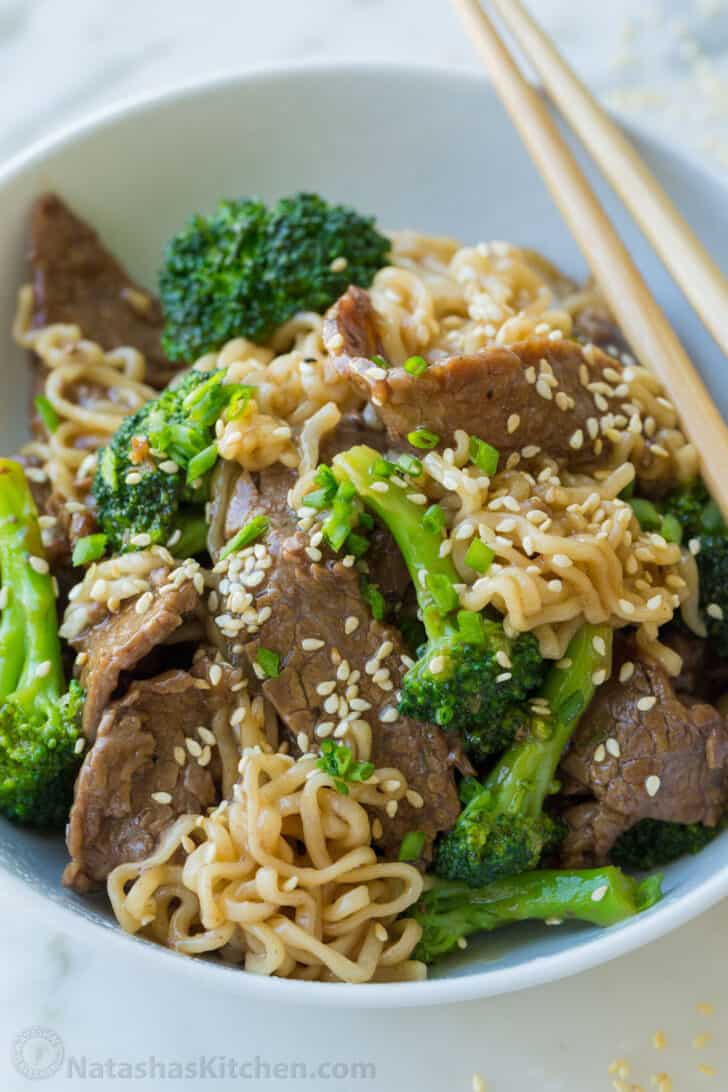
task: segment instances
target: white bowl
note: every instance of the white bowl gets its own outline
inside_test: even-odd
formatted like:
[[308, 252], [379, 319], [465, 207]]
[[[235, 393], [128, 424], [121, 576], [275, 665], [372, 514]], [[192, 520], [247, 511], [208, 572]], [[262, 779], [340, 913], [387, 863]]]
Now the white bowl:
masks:
[[[468, 241], [502, 238], [541, 250], [570, 272], [582, 275], [584, 264], [496, 99], [479, 76], [429, 68], [378, 65], [308, 66], [256, 71], [122, 105], [35, 147], [0, 171], [0, 286], [5, 377], [0, 413], [3, 454], [12, 452], [25, 436], [27, 373], [25, 356], [11, 345], [10, 331], [16, 288], [28, 276], [24, 258], [28, 209], [39, 192], [54, 188], [95, 225], [140, 279], [153, 286], [163, 243], [192, 210], [211, 208], [219, 197], [255, 193], [268, 197], [307, 188], [377, 215], [383, 225], [452, 234]], [[186, 959], [126, 935], [114, 922], [102, 898], [85, 900], [59, 886], [66, 852], [61, 838], [42, 837], [3, 822], [0, 826], [0, 860], [5, 888], [19, 887], [29, 907], [85, 941], [105, 944], [114, 960], [137, 961], [161, 973], [211, 982], [244, 995], [307, 1004], [365, 1007], [425, 1005], [504, 993], [568, 976], [644, 945], [712, 906], [728, 892], [728, 833], [699, 855], [667, 869], [664, 901], [638, 918], [606, 931], [576, 926], [515, 928], [481, 938], [422, 983], [359, 986], [320, 984], [263, 978], [208, 962]], [[720, 263], [728, 269], [728, 235], [715, 229], [726, 220], [727, 186], [695, 162], [643, 133], [633, 133], [643, 154]], [[728, 379], [724, 361], [631, 223], [607, 195], [606, 202], [630, 248], [699, 365], [724, 413], [728, 407]]]

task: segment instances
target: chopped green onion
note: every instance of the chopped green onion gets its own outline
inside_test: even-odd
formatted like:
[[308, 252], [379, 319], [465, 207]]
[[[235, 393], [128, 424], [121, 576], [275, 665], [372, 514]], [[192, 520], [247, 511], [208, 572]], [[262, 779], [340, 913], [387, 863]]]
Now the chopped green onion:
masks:
[[350, 532], [345, 542], [346, 552], [352, 555], [356, 558], [360, 558], [366, 553], [369, 548], [370, 544], [369, 540], [365, 537], [354, 532]]
[[396, 472], [397, 468], [396, 464], [382, 457], [376, 460], [371, 466], [369, 474], [373, 477], [382, 477], [387, 478], [392, 476]]
[[425, 834], [421, 831], [409, 831], [403, 838], [400, 847], [398, 856], [399, 860], [404, 862], [417, 860], [421, 856], [425, 841]]
[[316, 763], [317, 767], [334, 778], [336, 790], [343, 795], [348, 795], [349, 790], [346, 782], [365, 782], [370, 779], [376, 769], [372, 762], [355, 761], [351, 750], [346, 744], [327, 739], [321, 743], [321, 756]]
[[338, 490], [338, 481], [331, 468], [325, 464], [321, 464], [316, 471], [314, 482], [319, 488], [304, 496], [304, 505], [319, 510], [329, 508]]
[[499, 459], [499, 452], [491, 445], [476, 436], [470, 436], [469, 451], [471, 462], [489, 476], [493, 476], [497, 471]]
[[419, 377], [429, 367], [427, 362], [421, 355], [413, 355], [406, 360], [404, 364], [404, 368], [407, 372], [415, 377]]
[[85, 565], [97, 560], [102, 557], [105, 551], [107, 542], [107, 535], [102, 533], [96, 533], [80, 538], [75, 542], [72, 555], [72, 562], [74, 566], [78, 566]]
[[240, 529], [221, 551], [219, 560], [224, 560], [233, 553], [241, 550], [250, 545], [268, 531], [269, 521], [267, 517], [262, 515], [253, 518], [244, 527]]
[[386, 370], [390, 367], [389, 363], [383, 356], [379, 354], [375, 354], [370, 358], [373, 364]]
[[458, 612], [457, 618], [459, 631], [467, 643], [479, 645], [483, 643], [485, 635], [485, 630], [482, 617], [479, 613], [464, 610]]
[[627, 503], [630, 505], [642, 529], [646, 531], [658, 531], [661, 525], [662, 518], [659, 512], [653, 503], [643, 498], [630, 498]]
[[402, 472], [407, 475], [414, 478], [419, 478], [423, 472], [422, 462], [414, 456], [405, 453], [398, 457], [397, 465]]
[[265, 647], [261, 647], [257, 650], [256, 657], [256, 661], [262, 670], [266, 678], [275, 678], [279, 676], [280, 672], [280, 658], [279, 654]]
[[669, 513], [662, 517], [659, 534], [668, 542], [677, 544], [681, 544], [683, 530], [681, 524], [673, 514]]
[[439, 444], [440, 440], [439, 435], [425, 428], [419, 428], [409, 433], [407, 437], [408, 442], [414, 447], [424, 450], [432, 450]]
[[446, 516], [444, 511], [439, 504], [433, 504], [426, 509], [422, 519], [422, 524], [425, 530], [434, 533], [442, 531], [446, 523]]
[[441, 613], [446, 614], [456, 609], [459, 603], [459, 597], [449, 577], [443, 573], [427, 573], [425, 583], [435, 605]]
[[383, 596], [376, 585], [369, 582], [366, 578], [362, 578], [361, 587], [362, 597], [369, 607], [373, 617], [377, 621], [383, 621], [386, 611], [386, 604]]
[[304, 496], [304, 505], [319, 511], [328, 507], [331, 499], [325, 489], [319, 489], [311, 492]]
[[464, 562], [473, 569], [481, 574], [487, 572], [491, 565], [495, 556], [495, 552], [490, 546], [478, 539], [473, 539], [465, 555]]
[[213, 443], [194, 456], [193, 456], [188, 465], [187, 472], [187, 483], [189, 484], [196, 481], [204, 476], [216, 463], [219, 455], [217, 442]]
[[47, 431], [51, 434], [56, 431], [60, 423], [60, 418], [46, 395], [38, 395], [34, 400], [34, 404], [39, 415]]

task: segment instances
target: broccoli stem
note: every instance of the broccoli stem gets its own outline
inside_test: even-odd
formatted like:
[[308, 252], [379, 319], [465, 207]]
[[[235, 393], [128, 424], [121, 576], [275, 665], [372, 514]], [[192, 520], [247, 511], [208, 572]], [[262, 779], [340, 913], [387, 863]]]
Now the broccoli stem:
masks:
[[477, 932], [490, 931], [508, 924], [525, 920], [578, 920], [602, 927], [614, 925], [653, 906], [661, 897], [661, 877], [656, 875], [640, 881], [626, 875], [619, 868], [609, 867], [579, 871], [545, 870], [528, 872], [474, 889], [463, 883], [439, 880], [420, 898], [413, 915], [423, 927], [423, 934], [416, 955], [428, 963], [454, 949], [459, 940]]
[[[389, 528], [403, 556], [414, 585], [428, 636], [431, 640], [442, 633], [442, 616], [425, 581], [425, 577], [440, 576], [454, 584], [461, 580], [450, 556], [441, 557], [439, 552], [442, 541], [442, 533], [423, 527], [423, 509], [407, 498], [406, 491], [374, 475], [375, 464], [381, 460], [381, 455], [368, 446], [360, 445], [336, 455], [333, 461], [338, 470], [352, 482], [361, 498], [377, 517]], [[371, 488], [378, 481], [384, 481], [388, 487], [385, 493]]]
[[175, 528], [180, 532], [180, 536], [169, 549], [175, 557], [183, 559], [196, 556], [207, 548], [208, 525], [204, 515], [192, 510], [181, 510], [175, 522]]
[[[10, 459], [0, 459], [0, 570], [3, 588], [7, 589], [8, 603], [3, 613], [0, 635], [0, 702], [12, 692], [29, 707], [36, 699], [42, 699], [48, 707], [64, 690], [60, 643], [57, 627], [56, 605], [52, 579], [47, 571], [39, 571], [31, 565], [31, 558], [37, 559], [38, 568], [45, 567], [44, 554], [35, 506], [21, 466]], [[37, 669], [41, 664], [45, 665], [40, 675]]]
[[490, 793], [496, 810], [531, 818], [539, 817], [563, 752], [581, 717], [595, 693], [597, 672], [604, 671], [603, 682], [607, 679], [611, 671], [612, 629], [607, 625], [585, 624], [572, 639], [567, 649], [566, 662], [571, 661], [567, 669], [557, 666], [551, 668], [540, 694], [552, 713], [547, 717], [533, 715], [527, 737], [517, 740], [502, 757], [486, 780], [484, 790]]

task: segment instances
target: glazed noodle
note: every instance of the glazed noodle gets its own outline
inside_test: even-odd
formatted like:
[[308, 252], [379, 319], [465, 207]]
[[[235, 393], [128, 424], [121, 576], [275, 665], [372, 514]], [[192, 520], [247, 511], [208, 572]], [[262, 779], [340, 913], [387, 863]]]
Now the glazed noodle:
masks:
[[106, 352], [94, 342], [84, 339], [80, 327], [74, 324], [55, 324], [32, 329], [33, 291], [30, 285], [20, 288], [13, 334], [16, 342], [22, 347], [33, 351], [47, 370], [43, 392], [59, 419], [59, 426], [43, 441], [35, 441], [25, 446], [22, 454], [36, 458], [41, 464], [40, 471], [64, 500], [79, 499], [81, 483], [92, 475], [95, 464], [93, 453], [108, 442], [127, 415], [134, 412], [156, 394], [145, 382], [145, 362], [142, 353], [128, 346]]
[[416, 902], [423, 888], [423, 878], [414, 865], [379, 861], [371, 844], [371, 821], [363, 805], [383, 809], [406, 792], [406, 782], [396, 770], [378, 770], [368, 782], [351, 785], [348, 796], [336, 791], [332, 777], [318, 769], [313, 755], [298, 759], [253, 748], [244, 752], [232, 801], [222, 803], [210, 816], [183, 815], [164, 833], [155, 852], [144, 861], [117, 866], [108, 878], [108, 893], [121, 926], [189, 955], [214, 953], [255, 973], [313, 980], [363, 982], [423, 978], [425, 966], [410, 958], [422, 932], [415, 921], [398, 917]]

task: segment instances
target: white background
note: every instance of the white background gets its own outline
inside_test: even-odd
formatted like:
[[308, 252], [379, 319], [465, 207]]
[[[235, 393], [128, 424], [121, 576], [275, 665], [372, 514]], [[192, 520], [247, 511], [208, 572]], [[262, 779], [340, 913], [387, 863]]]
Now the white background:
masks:
[[[320, 1064], [370, 1062], [377, 1068], [374, 1079], [269, 1079], [121, 1080], [110, 1075], [92, 1080], [50, 1078], [39, 1086], [49, 1089], [122, 1088], [228, 1089], [240, 1087], [389, 1092], [468, 1092], [474, 1070], [483, 1073], [489, 1092], [596, 1092], [613, 1087], [608, 1065], [620, 1056], [632, 1063], [628, 1081], [649, 1090], [651, 1074], [670, 1072], [676, 1092], [728, 1089], [728, 982], [726, 978], [727, 905], [643, 951], [573, 980], [506, 998], [443, 1009], [390, 1013], [281, 1009], [248, 1004], [232, 993], [181, 992], [181, 981], [140, 979], [139, 970], [103, 948], [89, 948], [51, 929], [18, 899], [0, 895], [0, 1090], [11, 1092], [36, 1087], [11, 1067], [11, 1043], [22, 1030], [38, 1023], [61, 1034], [67, 1053], [95, 1060], [144, 1061], [150, 1054], [168, 1062], [220, 1055], [266, 1064], [304, 1062], [313, 1072]], [[267, 61], [315, 57], [419, 60], [466, 67], [475, 61], [446, 0], [137, 0], [0, 0], [0, 161], [57, 126], [126, 95]], [[611, 104], [692, 146], [720, 169], [728, 169], [728, 3], [724, 0], [532, 0], [532, 8], [559, 40], [570, 59]], [[694, 1035], [710, 1030], [713, 1042], [699, 1051], [690, 1044]], [[668, 1049], [655, 1051], [650, 1038], [660, 1028], [667, 1035]], [[715, 1016], [699, 1015], [696, 1004], [713, 1001]], [[697, 1071], [700, 1062], [716, 1067], [714, 1080]]]

